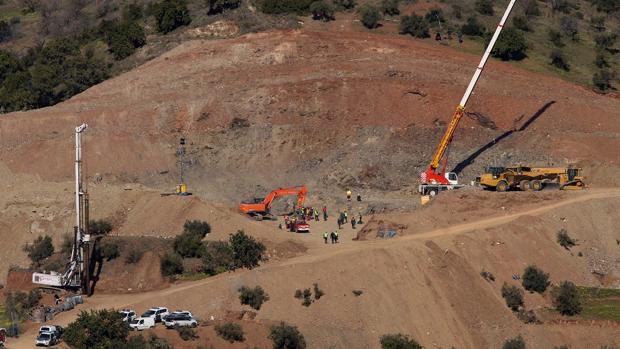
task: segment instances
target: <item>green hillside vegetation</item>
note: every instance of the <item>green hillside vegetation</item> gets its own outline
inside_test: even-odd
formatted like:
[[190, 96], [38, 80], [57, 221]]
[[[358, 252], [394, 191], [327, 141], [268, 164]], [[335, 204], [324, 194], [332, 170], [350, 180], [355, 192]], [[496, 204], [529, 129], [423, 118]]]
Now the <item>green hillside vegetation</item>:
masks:
[[[346, 11], [360, 18], [359, 30], [375, 31], [387, 35], [406, 35], [447, 45], [456, 49], [479, 55], [490, 38], [508, 1], [477, 0], [244, 0], [32, 0], [0, 0], [0, 113], [49, 106], [65, 100], [89, 87], [145, 61], [169, 48], [167, 43], [185, 40], [181, 33], [184, 29], [207, 24], [223, 18], [232, 21], [240, 27], [241, 33], [296, 26], [298, 16], [304, 16], [304, 20], [335, 21]], [[538, 73], [554, 75], [605, 92], [615, 90], [619, 85], [620, 53], [618, 39], [620, 32], [620, 0], [519, 0], [492, 56]], [[135, 55], [136, 51], [148, 43], [150, 55]], [[399, 23], [396, 27], [381, 27], [389, 20]], [[413, 12], [418, 7], [427, 9]]]

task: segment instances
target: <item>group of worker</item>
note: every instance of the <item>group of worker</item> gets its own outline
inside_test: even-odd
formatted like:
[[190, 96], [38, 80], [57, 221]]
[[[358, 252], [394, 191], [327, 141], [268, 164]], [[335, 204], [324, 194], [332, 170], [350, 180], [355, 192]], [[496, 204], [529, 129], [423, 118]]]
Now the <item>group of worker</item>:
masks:
[[[338, 227], [338, 229], [342, 229], [342, 225], [343, 225], [349, 222], [349, 219], [347, 211], [342, 211], [344, 212], [340, 212], [339, 217], [337, 221]], [[351, 216], [350, 223], [352, 227], [352, 229], [356, 229], [356, 225], [358, 224], [362, 224], [363, 222], [361, 213], [359, 213], [359, 218], [356, 222], [355, 216]]]
[[339, 232], [335, 231], [328, 234], [328, 232], [324, 232], [323, 234], [324, 242], [326, 245], [328, 242], [328, 236], [331, 240], [331, 242], [332, 244], [340, 242], [338, 240], [338, 233]]

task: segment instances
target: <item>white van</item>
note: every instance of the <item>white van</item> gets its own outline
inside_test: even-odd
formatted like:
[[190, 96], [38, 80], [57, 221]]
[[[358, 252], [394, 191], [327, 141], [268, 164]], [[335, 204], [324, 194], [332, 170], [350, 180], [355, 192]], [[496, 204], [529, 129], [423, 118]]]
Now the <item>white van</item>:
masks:
[[152, 318], [145, 318], [141, 317], [130, 321], [129, 325], [132, 330], [141, 331], [145, 329], [147, 329], [155, 327], [155, 319], [151, 317]]

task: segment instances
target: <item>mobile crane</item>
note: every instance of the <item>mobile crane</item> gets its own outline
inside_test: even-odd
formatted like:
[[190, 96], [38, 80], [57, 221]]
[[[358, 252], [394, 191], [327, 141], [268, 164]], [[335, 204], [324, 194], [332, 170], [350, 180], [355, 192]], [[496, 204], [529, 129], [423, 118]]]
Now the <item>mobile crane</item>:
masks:
[[256, 198], [242, 202], [239, 207], [242, 212], [251, 216], [257, 220], [272, 219], [273, 217], [270, 212], [270, 207], [274, 199], [280, 196], [293, 195], [297, 195], [297, 209], [302, 208], [307, 194], [307, 187], [302, 185], [303, 186], [296, 186], [276, 189], [271, 192], [264, 198]]
[[447, 155], [444, 161], [443, 168], [440, 169], [440, 164], [453, 138], [455, 132], [461, 119], [464, 114], [466, 105], [478, 81], [496, 42], [514, 6], [516, 0], [511, 0], [478, 66], [448, 126], [436, 150], [429, 166], [425, 171], [420, 173], [420, 184], [418, 190], [420, 194], [434, 196], [440, 191], [453, 189], [461, 187], [458, 183], [458, 177], [456, 173], [452, 172], [446, 173], [447, 163]]

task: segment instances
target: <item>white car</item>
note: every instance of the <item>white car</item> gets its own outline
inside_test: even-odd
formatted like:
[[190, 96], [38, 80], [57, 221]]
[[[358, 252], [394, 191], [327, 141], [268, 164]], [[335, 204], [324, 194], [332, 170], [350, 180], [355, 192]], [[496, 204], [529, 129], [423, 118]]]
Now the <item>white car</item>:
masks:
[[155, 327], [155, 321], [153, 317], [148, 317], [150, 318], [138, 318], [134, 319], [129, 322], [129, 325], [132, 330], [140, 331], [151, 328]]
[[182, 310], [178, 310], [173, 312], [172, 312], [167, 315], [161, 319], [163, 320], [161, 321], [165, 321], [167, 317], [169, 317], [173, 315], [185, 315], [189, 316], [193, 318], [194, 317], [192, 313], [190, 311]]
[[39, 330], [39, 333], [47, 332], [50, 333], [55, 333], [58, 337], [62, 329], [58, 326], [51, 325], [47, 325], [45, 326], [41, 326]]
[[186, 327], [190, 327], [194, 328], [198, 326], [197, 320], [192, 317], [188, 315], [182, 314], [170, 314], [166, 319], [165, 323], [164, 323], [167, 328]]
[[163, 307], [153, 307], [143, 314], [142, 313], [141, 318], [153, 318], [156, 323], [162, 321], [162, 318], [169, 314], [169, 312], [167, 308]]
[[137, 315], [136, 316], [136, 312], [132, 310], [125, 309], [118, 312], [122, 315], [122, 321], [127, 322], [129, 322], [135, 319]]
[[38, 346], [43, 346], [47, 347], [55, 345], [58, 341], [56, 336], [54, 333], [50, 332], [40, 332], [37, 338], [36, 337], [35, 345]]

